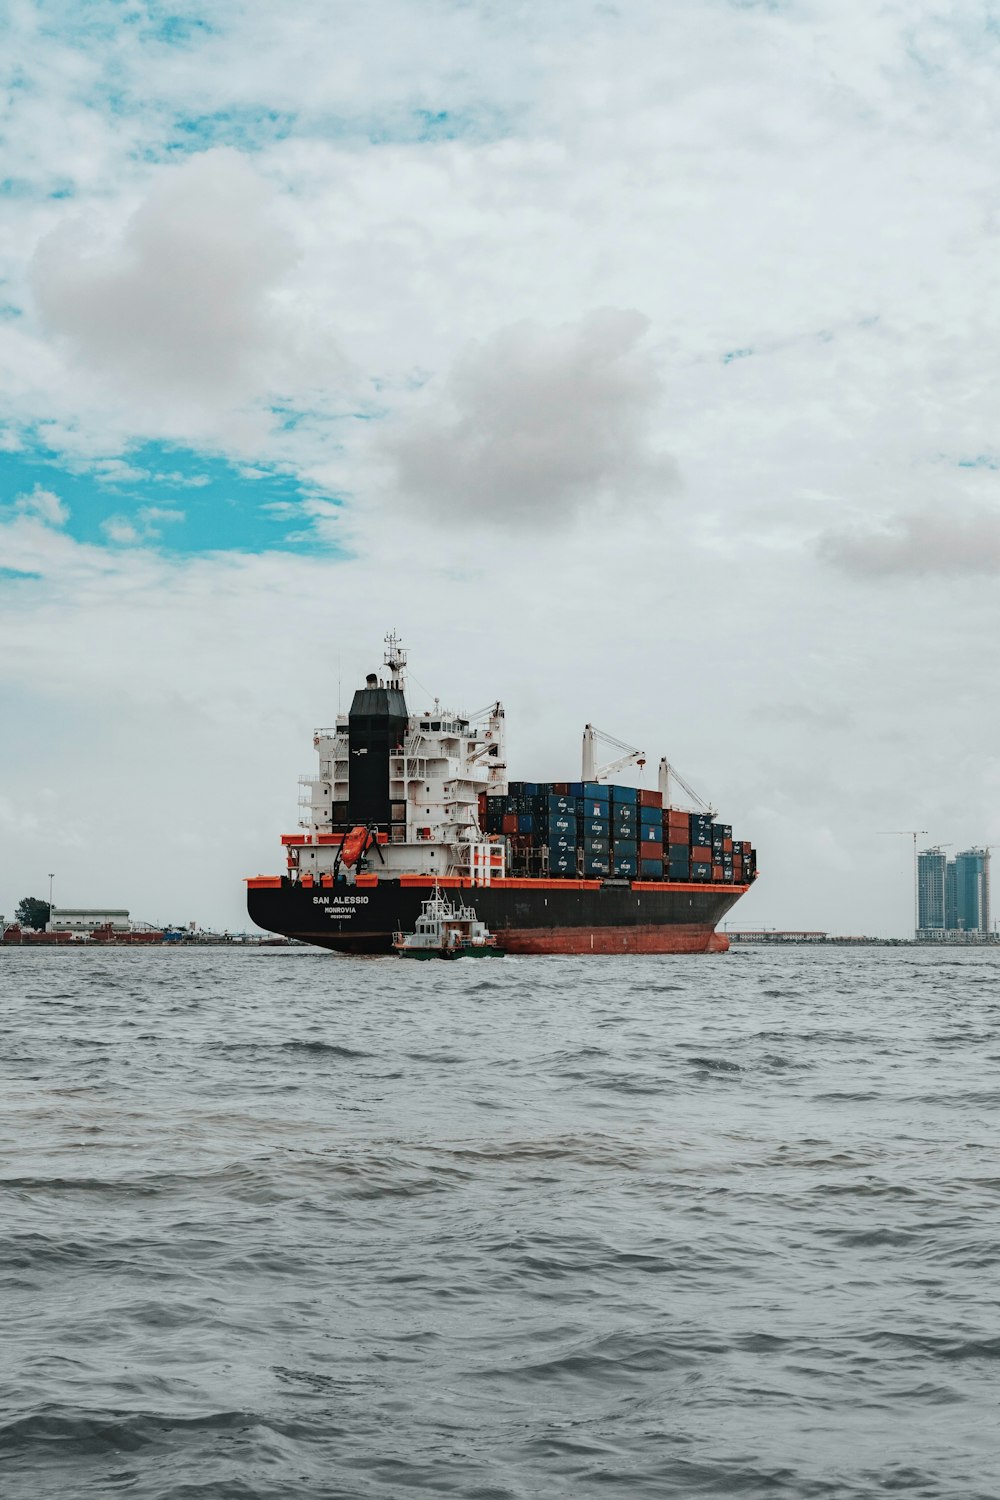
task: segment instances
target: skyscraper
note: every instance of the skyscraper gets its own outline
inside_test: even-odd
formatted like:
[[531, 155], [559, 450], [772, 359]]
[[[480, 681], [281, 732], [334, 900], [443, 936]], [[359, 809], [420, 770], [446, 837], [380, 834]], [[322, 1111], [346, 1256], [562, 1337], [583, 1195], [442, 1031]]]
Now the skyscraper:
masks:
[[920, 852], [918, 856], [918, 928], [922, 931], [944, 931], [946, 924], [946, 886], [948, 861], [941, 848], [935, 847]]
[[954, 925], [958, 930], [988, 932], [990, 927], [988, 867], [989, 861], [988, 850], [972, 848], [957, 854], [954, 863], [955, 902]]

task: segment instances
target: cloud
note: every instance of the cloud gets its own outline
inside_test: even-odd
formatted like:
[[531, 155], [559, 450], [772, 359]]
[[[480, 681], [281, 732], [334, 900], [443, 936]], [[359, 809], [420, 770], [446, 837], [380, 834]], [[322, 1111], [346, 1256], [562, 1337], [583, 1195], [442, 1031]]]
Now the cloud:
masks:
[[141, 507], [134, 517], [116, 515], [109, 517], [101, 523], [101, 529], [111, 542], [120, 545], [137, 545], [155, 541], [162, 535], [162, 526], [180, 523], [186, 519], [185, 511], [151, 506]]
[[889, 518], [881, 528], [828, 533], [820, 542], [821, 556], [845, 571], [863, 577], [899, 577], [988, 575], [1000, 573], [1000, 514], [984, 506], [968, 507], [964, 511], [922, 510]]
[[40, 241], [31, 271], [35, 300], [45, 325], [68, 344], [78, 362], [121, 385], [138, 382], [148, 390], [250, 397], [266, 382], [265, 357], [276, 335], [275, 293], [296, 256], [292, 243], [273, 215], [268, 189], [243, 158], [228, 150], [213, 150], [160, 173], [147, 197], [110, 242], [95, 248], [79, 221], [66, 223]]
[[37, 485], [29, 494], [18, 496], [14, 503], [14, 510], [20, 514], [35, 517], [51, 527], [61, 527], [68, 521], [70, 512], [68, 508], [55, 493]]
[[513, 520], [543, 525], [565, 520], [579, 509], [609, 497], [633, 502], [638, 496], [676, 486], [677, 472], [673, 460], [653, 448], [650, 425], [661, 398], [661, 380], [650, 356], [639, 347], [649, 323], [639, 312], [607, 308], [553, 329], [522, 321], [465, 350], [439, 392], [432, 389], [402, 429], [391, 430], [381, 444], [394, 464], [399, 495], [444, 513], [498, 522]]

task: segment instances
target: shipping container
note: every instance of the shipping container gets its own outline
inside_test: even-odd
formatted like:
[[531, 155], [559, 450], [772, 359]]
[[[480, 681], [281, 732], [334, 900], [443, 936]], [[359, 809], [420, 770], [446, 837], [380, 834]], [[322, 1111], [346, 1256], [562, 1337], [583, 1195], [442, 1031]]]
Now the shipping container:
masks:
[[584, 783], [580, 782], [572, 782], [566, 784], [566, 791], [571, 795], [579, 798], [584, 795]]
[[574, 832], [570, 834], [550, 836], [547, 845], [550, 855], [562, 854], [575, 852], [577, 845], [577, 837]]
[[517, 814], [507, 813], [502, 817], [502, 832], [509, 834], [517, 834], [518, 830], [519, 818]]
[[662, 810], [658, 808], [642, 806], [638, 808], [640, 824], [644, 827], [651, 826], [661, 830], [663, 825]]
[[611, 789], [611, 799], [613, 803], [621, 805], [638, 805], [638, 790], [632, 787], [613, 785]]
[[657, 790], [643, 790], [639, 790], [638, 799], [640, 806], [653, 807], [662, 810], [662, 794]]
[[565, 782], [552, 782], [552, 793], [555, 795], [569, 795], [569, 784]]
[[648, 879], [662, 879], [664, 872], [664, 867], [662, 859], [648, 858], [643, 858], [640, 863], [640, 877]]
[[596, 799], [588, 796], [581, 799], [580, 814], [584, 817], [596, 817], [605, 819], [610, 821], [610, 803], [606, 800]]
[[607, 837], [599, 838], [585, 837], [583, 844], [585, 855], [590, 855], [607, 857], [610, 851], [610, 842]]
[[643, 830], [643, 837], [640, 841], [640, 849], [644, 858], [662, 858], [664, 849], [662, 838], [651, 837], [647, 838], [646, 834], [654, 835], [657, 830]]
[[585, 837], [602, 837], [610, 840], [611, 830], [610, 819], [590, 817], [581, 821], [581, 829]]
[[560, 813], [568, 813], [575, 816], [576, 810], [576, 799], [567, 794], [558, 794], [554, 793], [547, 796], [544, 800], [544, 807], [549, 816]]
[[731, 855], [734, 851], [733, 840], [730, 838], [723, 839], [723, 852]]
[[583, 853], [583, 873], [585, 877], [609, 876], [610, 867], [607, 855]]
[[549, 816], [546, 824], [550, 838], [557, 833], [575, 835], [577, 827], [577, 820], [574, 814], [559, 813]]
[[582, 785], [582, 795], [586, 798], [593, 798], [611, 801], [611, 789], [607, 784], [599, 782], [584, 782]]
[[564, 876], [575, 876], [577, 871], [577, 861], [576, 851], [549, 853], [549, 874]]
[[613, 872], [616, 877], [634, 879], [638, 872], [638, 858], [634, 855], [620, 855], [616, 853], [613, 862]]
[[722, 881], [724, 876], [724, 868], [720, 865], [712, 864], [712, 877], [713, 881]]
[[711, 864], [711, 845], [692, 845], [690, 856], [692, 863], [700, 863]]
[[536, 821], [534, 815], [530, 813], [520, 813], [517, 819], [518, 826], [517, 830], [519, 834], [527, 835], [534, 834], [536, 829]]
[[732, 840], [732, 826], [724, 824], [716, 824], [716, 827], [724, 840]]
[[638, 810], [635, 806], [627, 804], [612, 804], [612, 818], [616, 826], [635, 828], [638, 824]]
[[639, 846], [636, 840], [632, 839], [614, 839], [612, 846], [613, 853], [617, 856], [619, 854], [637, 858], [639, 853]]
[[712, 868], [710, 863], [700, 861], [696, 862], [692, 861], [690, 868], [690, 877], [692, 881], [698, 880], [711, 881], [711, 876]]

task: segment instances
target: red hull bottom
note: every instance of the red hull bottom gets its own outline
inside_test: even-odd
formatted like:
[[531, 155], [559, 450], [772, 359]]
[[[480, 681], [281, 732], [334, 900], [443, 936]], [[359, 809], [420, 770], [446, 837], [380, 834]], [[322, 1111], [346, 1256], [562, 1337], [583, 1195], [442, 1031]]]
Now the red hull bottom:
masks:
[[730, 947], [727, 936], [699, 925], [656, 925], [628, 927], [612, 926], [577, 929], [558, 928], [505, 929], [498, 936], [498, 944], [504, 952], [515, 954], [664, 954], [724, 952]]

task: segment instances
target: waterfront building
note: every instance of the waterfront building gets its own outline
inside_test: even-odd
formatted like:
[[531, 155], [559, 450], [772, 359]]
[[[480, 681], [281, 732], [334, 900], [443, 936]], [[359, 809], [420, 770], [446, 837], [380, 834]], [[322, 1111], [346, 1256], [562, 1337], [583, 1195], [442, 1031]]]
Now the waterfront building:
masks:
[[128, 910], [116, 909], [79, 909], [57, 908], [52, 906], [46, 930], [50, 932], [66, 932], [90, 935], [96, 929], [110, 927], [113, 932], [126, 932], [130, 930], [129, 914]]
[[947, 858], [941, 847], [934, 847], [920, 852], [918, 856], [918, 927], [921, 932], [945, 930], [946, 925], [946, 910]]
[[958, 930], [969, 932], [986, 932], [990, 930], [989, 871], [989, 852], [985, 849], [971, 848], [957, 854], [953, 863], [955, 894], [954, 927]]

